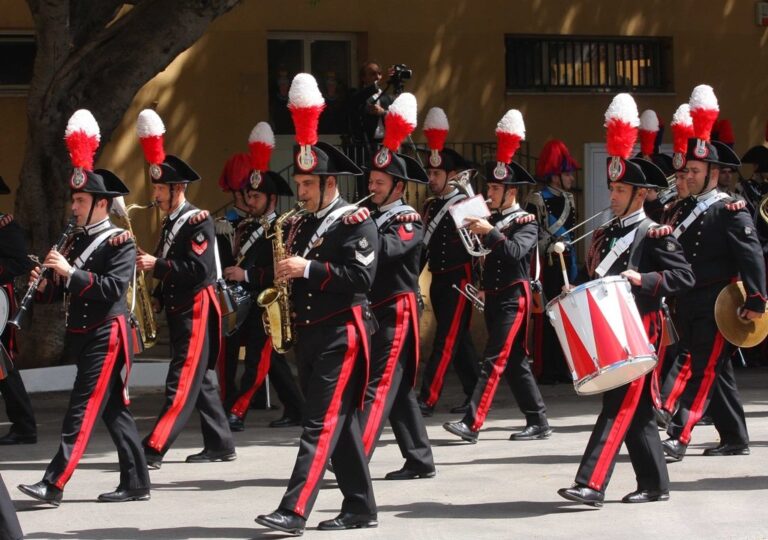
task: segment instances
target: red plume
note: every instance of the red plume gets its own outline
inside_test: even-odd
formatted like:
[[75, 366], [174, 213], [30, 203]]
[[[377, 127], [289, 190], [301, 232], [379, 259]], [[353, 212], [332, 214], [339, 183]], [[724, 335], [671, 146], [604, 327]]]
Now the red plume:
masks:
[[432, 107], [428, 112], [424, 122], [423, 131], [427, 139], [430, 150], [442, 151], [449, 131], [449, 125], [447, 117], [443, 109], [436, 107]]
[[649, 131], [641, 129], [639, 131], [639, 136], [641, 147], [641, 153], [646, 156], [650, 156], [654, 153], [655, 147], [655, 143], [657, 136], [657, 132]]
[[94, 158], [100, 142], [100, 129], [94, 117], [88, 110], [80, 109], [75, 112], [70, 118], [65, 131], [65, 142], [70, 155], [71, 161], [75, 168], [81, 168], [87, 170], [93, 170]]
[[718, 122], [718, 140], [723, 143], [729, 145], [733, 145], [735, 142], [735, 138], [732, 124], [729, 119], [723, 119]]
[[164, 149], [164, 139], [165, 127], [159, 115], [154, 110], [146, 109], [140, 112], [137, 122], [137, 131], [146, 161], [151, 164], [160, 164], [164, 162], [166, 157]]
[[608, 155], [625, 159], [630, 157], [637, 138], [638, 128], [640, 121], [636, 104], [634, 100], [629, 94], [622, 93], [615, 96], [605, 114], [605, 126], [607, 129], [606, 146]]
[[690, 114], [693, 122], [694, 132], [694, 136], [698, 139], [706, 141], [710, 141], [712, 128], [719, 114], [719, 106], [718, 101], [711, 86], [702, 84], [695, 87], [689, 100]]
[[251, 170], [250, 156], [246, 153], [238, 153], [232, 155], [225, 164], [218, 181], [219, 187], [224, 191], [237, 191], [242, 183], [248, 176]]
[[545, 144], [540, 153], [536, 166], [536, 176], [541, 179], [552, 175], [556, 175], [568, 171], [573, 171], [580, 168], [579, 164], [572, 158], [565, 143], [559, 140], [550, 140]]
[[269, 170], [269, 164], [272, 152], [275, 145], [275, 141], [273, 132], [269, 124], [265, 122], [259, 122], [253, 129], [249, 137], [249, 146], [251, 157], [251, 165], [254, 170], [265, 171]]
[[295, 128], [297, 143], [302, 146], [313, 145], [317, 142], [319, 118], [326, 105], [315, 79], [311, 74], [299, 73], [294, 77], [289, 90], [289, 108]]
[[384, 119], [385, 134], [382, 144], [392, 152], [396, 152], [404, 139], [415, 129], [417, 120], [417, 102], [414, 95], [406, 92], [399, 95], [390, 106]]
[[672, 130], [673, 138], [673, 153], [687, 154], [688, 140], [694, 136], [694, 131], [690, 114], [690, 108], [688, 104], [681, 104], [674, 114], [670, 125]]

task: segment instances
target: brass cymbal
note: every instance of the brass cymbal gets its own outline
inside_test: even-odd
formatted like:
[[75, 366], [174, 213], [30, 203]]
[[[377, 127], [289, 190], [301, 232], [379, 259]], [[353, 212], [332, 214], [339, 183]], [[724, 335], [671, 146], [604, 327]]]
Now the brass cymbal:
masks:
[[768, 315], [752, 320], [745, 320], [737, 315], [737, 310], [742, 307], [746, 299], [746, 294], [741, 280], [727, 286], [720, 292], [715, 302], [714, 313], [717, 326], [725, 339], [737, 347], [748, 348], [760, 344], [768, 335]]

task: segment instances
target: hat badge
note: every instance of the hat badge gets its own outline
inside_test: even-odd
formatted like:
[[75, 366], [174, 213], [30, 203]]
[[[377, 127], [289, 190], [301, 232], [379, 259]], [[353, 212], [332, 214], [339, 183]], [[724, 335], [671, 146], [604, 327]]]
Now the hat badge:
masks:
[[680, 169], [684, 167], [686, 162], [684, 153], [676, 152], [673, 156], [672, 164], [674, 169]]
[[79, 189], [85, 184], [86, 178], [84, 171], [81, 167], [74, 168], [74, 170], [70, 180], [70, 186], [74, 189]]
[[497, 162], [495, 169], [494, 167], [493, 175], [495, 179], [500, 181], [505, 179], [508, 173], [506, 164], [502, 162]]
[[442, 163], [442, 158], [439, 151], [436, 149], [432, 149], [430, 153], [429, 160], [430, 165], [435, 168], [439, 167]]
[[695, 157], [702, 158], [706, 158], [709, 154], [709, 150], [705, 141], [701, 139], [697, 139], [693, 154]]
[[254, 170], [250, 176], [249, 181], [251, 188], [255, 190], [258, 189], [261, 184], [262, 180], [262, 176], [260, 170]]
[[616, 181], [623, 177], [625, 170], [625, 166], [623, 160], [617, 156], [613, 156], [609, 165], [608, 170], [608, 175], [611, 181]]
[[159, 180], [162, 176], [162, 170], [159, 164], [153, 163], [152, 163], [149, 168], [149, 172], [151, 177], [155, 180]]
[[391, 153], [387, 147], [382, 147], [376, 154], [374, 158], [374, 163], [377, 168], [382, 169], [386, 168], [392, 161], [392, 157]]
[[300, 170], [304, 172], [311, 172], [316, 167], [318, 162], [316, 154], [312, 149], [311, 145], [302, 145], [296, 157], [296, 163]]

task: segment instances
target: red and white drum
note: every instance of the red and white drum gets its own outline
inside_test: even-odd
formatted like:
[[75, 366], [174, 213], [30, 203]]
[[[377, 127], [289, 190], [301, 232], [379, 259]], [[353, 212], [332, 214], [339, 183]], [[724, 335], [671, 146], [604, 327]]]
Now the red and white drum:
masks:
[[554, 327], [572, 374], [575, 389], [578, 394], [587, 395], [599, 393], [624, 385], [644, 375], [653, 369], [657, 362], [655, 351], [649, 340], [633, 298], [629, 281], [619, 276], [611, 276], [583, 284], [549, 302], [546, 308], [547, 314]]

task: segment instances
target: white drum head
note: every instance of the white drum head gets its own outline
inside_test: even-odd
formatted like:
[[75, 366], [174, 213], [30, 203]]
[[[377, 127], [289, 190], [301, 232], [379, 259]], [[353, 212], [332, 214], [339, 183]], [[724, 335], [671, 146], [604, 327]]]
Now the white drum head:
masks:
[[7, 322], [9, 318], [10, 305], [8, 296], [7, 292], [4, 288], [0, 288], [0, 333], [4, 330]]
[[613, 364], [604, 368], [592, 375], [574, 383], [576, 392], [581, 395], [590, 395], [604, 392], [627, 384], [643, 376], [655, 368], [657, 361], [655, 354], [650, 356], [638, 357]]

